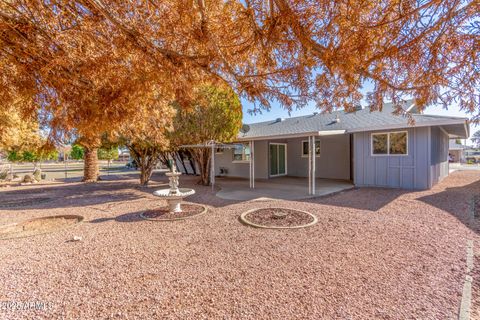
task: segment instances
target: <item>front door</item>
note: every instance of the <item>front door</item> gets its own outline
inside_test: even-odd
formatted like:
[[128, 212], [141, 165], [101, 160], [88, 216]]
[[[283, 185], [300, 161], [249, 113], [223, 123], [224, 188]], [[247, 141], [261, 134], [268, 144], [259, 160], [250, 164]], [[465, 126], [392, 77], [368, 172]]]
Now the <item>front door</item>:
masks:
[[287, 174], [286, 164], [287, 152], [287, 148], [286, 144], [278, 143], [271, 143], [269, 146], [270, 168], [270, 176], [279, 176]]

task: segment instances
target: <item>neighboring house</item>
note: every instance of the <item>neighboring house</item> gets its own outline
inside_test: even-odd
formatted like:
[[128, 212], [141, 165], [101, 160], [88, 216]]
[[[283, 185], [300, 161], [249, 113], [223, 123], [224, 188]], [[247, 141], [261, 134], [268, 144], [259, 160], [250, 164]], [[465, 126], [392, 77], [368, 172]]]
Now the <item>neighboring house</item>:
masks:
[[476, 148], [468, 147], [464, 150], [465, 157], [465, 161], [468, 163], [480, 163], [480, 150]]
[[331, 113], [314, 113], [310, 115], [251, 124], [244, 129], [238, 136], [237, 142], [244, 144], [232, 149], [219, 150], [215, 156], [215, 175], [256, 179], [272, 179], [283, 176], [306, 177], [309, 182], [309, 190], [315, 190], [315, 178], [349, 180], [356, 186], [371, 186], [413, 189], [429, 189], [449, 174], [448, 155], [450, 138], [468, 138], [469, 128], [465, 118], [418, 114], [412, 105], [405, 105], [404, 109], [412, 111], [415, 124], [410, 126], [407, 117], [394, 115], [391, 104], [386, 104], [382, 112], [359, 109], [355, 112], [336, 111]]
[[449, 142], [449, 152], [450, 162], [454, 162], [456, 163], [461, 162], [465, 162], [465, 151], [468, 147], [458, 142], [459, 139], [451, 139]]
[[59, 144], [57, 147], [58, 152], [58, 156], [57, 160], [59, 161], [63, 161], [68, 160], [69, 156], [70, 152], [71, 154], [72, 147], [71, 145], [67, 145]]
[[130, 158], [130, 153], [128, 149], [119, 149], [119, 155], [118, 160], [121, 161], [130, 161], [131, 157]]

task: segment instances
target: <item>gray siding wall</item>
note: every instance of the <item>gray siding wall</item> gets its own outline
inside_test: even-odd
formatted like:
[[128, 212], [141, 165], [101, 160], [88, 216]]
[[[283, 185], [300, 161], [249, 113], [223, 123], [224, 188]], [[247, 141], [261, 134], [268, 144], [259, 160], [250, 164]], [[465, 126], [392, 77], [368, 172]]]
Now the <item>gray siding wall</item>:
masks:
[[[353, 133], [353, 165], [354, 185], [359, 186], [370, 186], [412, 189], [428, 189], [448, 175], [449, 171], [448, 160], [448, 137], [439, 127], [419, 127], [392, 131], [408, 131], [408, 155], [402, 156], [371, 156], [371, 134], [375, 132], [388, 132], [386, 131], [374, 131], [357, 133]], [[316, 176], [320, 178], [341, 179], [350, 180], [350, 149], [349, 134], [317, 137], [320, 141], [321, 147], [321, 156], [316, 158]], [[302, 142], [308, 138], [295, 138], [297, 139], [262, 141], [255, 141], [255, 179], [269, 179], [269, 142], [287, 143], [287, 176], [308, 177], [308, 157], [302, 157]], [[249, 178], [249, 162], [233, 162], [233, 149], [225, 149], [222, 154], [216, 154], [216, 174], [220, 174], [220, 166], [228, 170], [227, 176]]]
[[[216, 175], [220, 175], [220, 168], [226, 168], [229, 173], [224, 176], [235, 177], [249, 178], [249, 162], [233, 162], [233, 149], [224, 149], [222, 153], [215, 155], [215, 169]], [[268, 179], [268, 146], [267, 141], [255, 141], [254, 153], [255, 171], [255, 179]]]
[[[347, 134], [328, 136], [316, 137], [320, 142], [320, 156], [316, 158], [316, 178], [322, 178], [350, 180], [350, 136]], [[297, 139], [291, 139], [287, 141], [287, 168], [289, 176], [308, 177], [308, 157], [302, 157], [302, 141], [308, 141], [308, 138], [299, 138]]]
[[431, 142], [430, 175], [430, 187], [434, 185], [439, 182], [449, 174], [448, 152], [449, 144], [449, 138], [447, 134], [438, 127], [431, 127]]
[[356, 133], [354, 135], [354, 184], [357, 186], [373, 186], [412, 189], [425, 189], [429, 188], [429, 141], [430, 127], [423, 127], [421, 128], [410, 128], [403, 131], [408, 131], [408, 155], [402, 156], [391, 156], [371, 155], [371, 134], [376, 131]]
[[[321, 150], [321, 156], [316, 158], [316, 176], [319, 178], [344, 179], [346, 180], [350, 179], [350, 148], [349, 135], [336, 135], [334, 136], [316, 137], [320, 140]], [[308, 177], [308, 157], [302, 157], [302, 141], [307, 140], [306, 136], [305, 138], [262, 141], [255, 141], [254, 159], [255, 163], [255, 179], [269, 179], [269, 143], [283, 143], [287, 144], [287, 175], [291, 176], [304, 177]], [[215, 159], [215, 167], [216, 175], [219, 175], [221, 166], [229, 171], [226, 176], [249, 178], [249, 162], [233, 162], [233, 149], [226, 149], [220, 154], [216, 154]]]

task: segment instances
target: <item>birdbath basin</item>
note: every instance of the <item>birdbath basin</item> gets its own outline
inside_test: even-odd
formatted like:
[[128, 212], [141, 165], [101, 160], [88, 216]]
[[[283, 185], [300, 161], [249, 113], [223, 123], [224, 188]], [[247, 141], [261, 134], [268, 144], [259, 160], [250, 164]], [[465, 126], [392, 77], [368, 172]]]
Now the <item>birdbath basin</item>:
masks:
[[178, 188], [178, 178], [181, 174], [180, 172], [173, 171], [165, 173], [169, 178], [169, 183], [170, 189], [163, 189], [155, 191], [153, 195], [160, 197], [166, 200], [168, 204], [170, 212], [182, 212], [181, 207], [181, 203], [184, 198], [191, 195], [195, 194], [195, 190], [190, 188]]

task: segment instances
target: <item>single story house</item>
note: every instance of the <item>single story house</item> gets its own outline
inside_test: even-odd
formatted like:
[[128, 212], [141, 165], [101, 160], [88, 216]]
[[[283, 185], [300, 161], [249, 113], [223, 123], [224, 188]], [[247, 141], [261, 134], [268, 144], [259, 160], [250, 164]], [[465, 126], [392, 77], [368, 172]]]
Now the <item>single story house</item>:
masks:
[[480, 151], [478, 148], [468, 147], [464, 150], [465, 157], [465, 161], [468, 163], [480, 163]]
[[465, 150], [469, 147], [457, 142], [462, 142], [457, 140], [460, 140], [458, 139], [451, 139], [449, 142], [449, 161], [458, 163], [459, 162], [465, 162]]
[[406, 103], [404, 109], [412, 112], [414, 124], [410, 124], [406, 117], [392, 114], [393, 108], [391, 104], [386, 104], [382, 111], [371, 111], [367, 108], [359, 108], [354, 112], [336, 111], [329, 113], [315, 113], [305, 116], [295, 117], [245, 125], [239, 134], [234, 148], [216, 149], [214, 164], [215, 176], [250, 178], [250, 188], [255, 188], [255, 181], [260, 179], [265, 180], [284, 176], [303, 177], [308, 183], [309, 194], [315, 194], [315, 184], [317, 179], [328, 179], [347, 180], [357, 187], [365, 186], [386, 187], [421, 190], [430, 188], [449, 174], [448, 154], [449, 150], [449, 140], [455, 138], [466, 138], [470, 135], [466, 118], [419, 114], [412, 103]]

